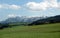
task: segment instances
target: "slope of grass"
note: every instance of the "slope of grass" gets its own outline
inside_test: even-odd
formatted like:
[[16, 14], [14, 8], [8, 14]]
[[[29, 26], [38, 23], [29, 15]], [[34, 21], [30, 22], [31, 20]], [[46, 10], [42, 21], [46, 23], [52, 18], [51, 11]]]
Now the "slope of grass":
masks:
[[28, 26], [18, 26], [11, 28], [6, 28], [2, 30], [0, 30], [0, 38], [60, 38], [60, 23], [55, 23], [57, 24], [50, 24], [40, 25]]

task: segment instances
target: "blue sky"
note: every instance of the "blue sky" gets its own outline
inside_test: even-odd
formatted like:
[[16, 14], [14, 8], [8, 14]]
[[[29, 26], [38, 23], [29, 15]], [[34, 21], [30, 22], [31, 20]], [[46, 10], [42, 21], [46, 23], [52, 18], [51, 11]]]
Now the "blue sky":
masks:
[[0, 21], [3, 20], [7, 19], [9, 17], [22, 16], [35, 16], [33, 17], [38, 16], [49, 16], [60, 15], [60, 0], [0, 0]]

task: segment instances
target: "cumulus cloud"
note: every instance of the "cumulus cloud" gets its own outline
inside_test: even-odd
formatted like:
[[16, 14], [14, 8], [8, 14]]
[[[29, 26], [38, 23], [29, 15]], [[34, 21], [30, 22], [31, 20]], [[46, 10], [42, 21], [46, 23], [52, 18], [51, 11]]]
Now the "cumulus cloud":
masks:
[[48, 1], [49, 5], [49, 7], [54, 8], [58, 7], [58, 3], [57, 0], [45, 0]]
[[21, 8], [21, 6], [16, 5], [12, 4], [14, 5], [4, 4], [0, 4], [0, 8], [7, 9], [12, 9], [17, 10]]
[[36, 11], [39, 10], [37, 11], [44, 10], [51, 8], [58, 8], [60, 5], [60, 3], [57, 2], [57, 0], [44, 0], [44, 1], [39, 3], [35, 2], [28, 2], [26, 5], [28, 9]]
[[45, 1], [45, 2], [38, 3], [34, 2], [30, 2], [26, 4], [29, 9], [34, 10], [43, 10], [47, 9], [48, 2]]
[[22, 7], [15, 5], [10, 5], [9, 8], [14, 9], [20, 9]]

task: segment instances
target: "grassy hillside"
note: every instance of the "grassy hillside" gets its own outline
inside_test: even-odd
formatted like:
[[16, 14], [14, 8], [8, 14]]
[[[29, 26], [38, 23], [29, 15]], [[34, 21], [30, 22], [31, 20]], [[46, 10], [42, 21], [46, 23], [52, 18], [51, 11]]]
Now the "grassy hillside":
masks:
[[55, 23], [57, 24], [48, 24], [42, 25], [38, 25], [34, 26], [36, 25], [32, 26], [18, 26], [11, 28], [6, 28], [2, 30], [0, 30], [0, 38], [60, 38], [60, 23]]

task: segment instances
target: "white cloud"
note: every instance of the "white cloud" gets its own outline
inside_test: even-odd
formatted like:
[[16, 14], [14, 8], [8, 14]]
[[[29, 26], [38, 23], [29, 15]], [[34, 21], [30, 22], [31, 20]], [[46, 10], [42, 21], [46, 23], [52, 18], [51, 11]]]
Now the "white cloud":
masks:
[[2, 8], [2, 5], [0, 5], [0, 8]]
[[57, 0], [47, 0], [49, 3], [49, 7], [54, 8], [58, 7], [58, 3]]
[[44, 0], [44, 1], [39, 3], [35, 2], [28, 2], [26, 5], [28, 9], [36, 11], [45, 10], [51, 8], [56, 8], [60, 7], [60, 4], [59, 6], [57, 0]]
[[60, 9], [60, 1], [58, 4], [58, 9]]
[[15, 5], [10, 5], [9, 8], [14, 9], [20, 9], [22, 7]]
[[18, 17], [16, 16], [21, 17], [21, 15], [13, 14], [8, 14], [8, 17]]
[[14, 5], [4, 4], [0, 4], [0, 8], [6, 9], [10, 9], [17, 10], [21, 8], [21, 6], [16, 5], [12, 4]]
[[47, 4], [49, 3], [45, 2], [38, 3], [34, 2], [29, 2], [28, 4], [27, 2], [27, 7], [32, 10], [43, 10], [47, 9]]
[[9, 14], [8, 17], [16, 17], [16, 15], [14, 14]]

